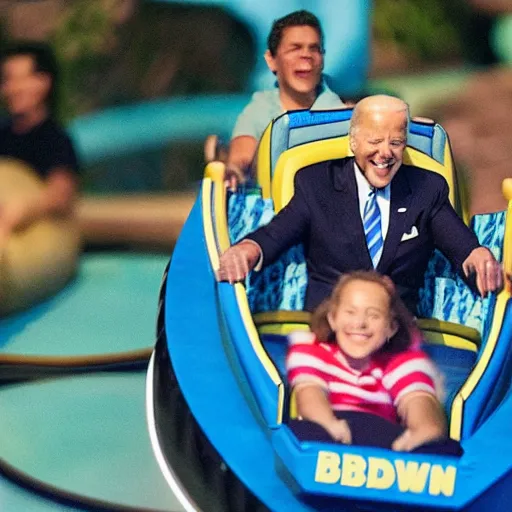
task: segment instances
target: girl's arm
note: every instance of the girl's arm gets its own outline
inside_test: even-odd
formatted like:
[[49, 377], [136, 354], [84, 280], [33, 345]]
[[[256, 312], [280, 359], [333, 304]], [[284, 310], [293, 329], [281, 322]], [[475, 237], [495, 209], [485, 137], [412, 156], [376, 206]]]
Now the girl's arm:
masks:
[[442, 438], [447, 436], [447, 428], [445, 415], [441, 405], [437, 398], [432, 394], [422, 391], [415, 391], [408, 394], [401, 398], [398, 404], [397, 412], [406, 428], [405, 432], [395, 440], [392, 446], [393, 450], [400, 451], [410, 451], [422, 444]]
[[336, 418], [324, 390], [321, 386], [313, 383], [300, 383], [294, 387], [299, 415], [304, 419], [316, 422], [325, 428], [334, 439], [345, 444], [351, 444], [351, 433], [347, 421]]

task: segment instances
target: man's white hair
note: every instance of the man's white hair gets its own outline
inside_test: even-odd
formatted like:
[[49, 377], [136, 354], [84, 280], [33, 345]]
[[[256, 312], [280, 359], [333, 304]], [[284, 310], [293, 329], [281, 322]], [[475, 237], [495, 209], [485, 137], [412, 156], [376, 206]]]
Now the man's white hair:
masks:
[[409, 107], [406, 102], [394, 96], [382, 95], [372, 95], [374, 96], [369, 96], [359, 101], [354, 108], [351, 119], [349, 131], [349, 136], [351, 140], [356, 134], [359, 128], [360, 122], [362, 117], [369, 112], [406, 112], [406, 122], [405, 131], [407, 136], [410, 118]]

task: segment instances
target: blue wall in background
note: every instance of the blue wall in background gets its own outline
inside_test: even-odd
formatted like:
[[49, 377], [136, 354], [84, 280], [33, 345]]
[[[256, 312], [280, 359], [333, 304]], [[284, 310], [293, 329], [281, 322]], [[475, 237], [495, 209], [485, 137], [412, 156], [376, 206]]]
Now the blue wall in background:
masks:
[[325, 63], [325, 72], [330, 78], [329, 83], [339, 95], [353, 95], [362, 89], [366, 79], [369, 63], [371, 34], [370, 33], [370, 21], [372, 0], [178, 0], [146, 0], [154, 2], [185, 3], [221, 6], [250, 27], [256, 37], [257, 53], [257, 64], [253, 74], [251, 86], [253, 90], [272, 87], [274, 80], [265, 63], [263, 55], [267, 48], [266, 40], [273, 21], [295, 10], [306, 9], [318, 16], [324, 29], [326, 50]]

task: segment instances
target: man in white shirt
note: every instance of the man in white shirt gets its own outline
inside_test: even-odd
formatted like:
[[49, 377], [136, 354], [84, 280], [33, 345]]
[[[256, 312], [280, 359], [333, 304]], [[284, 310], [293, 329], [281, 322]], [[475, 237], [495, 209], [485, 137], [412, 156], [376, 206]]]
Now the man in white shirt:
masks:
[[309, 11], [297, 11], [275, 21], [268, 38], [268, 48], [265, 54], [266, 63], [277, 79], [277, 88], [258, 92], [253, 95], [252, 99], [239, 116], [233, 131], [227, 162], [226, 177], [232, 186], [241, 181], [249, 174], [258, 143], [265, 129], [274, 118], [289, 110], [306, 109], [322, 110], [340, 108], [344, 105], [340, 98], [328, 88], [322, 78], [324, 55], [324, 45], [322, 29], [319, 20]]

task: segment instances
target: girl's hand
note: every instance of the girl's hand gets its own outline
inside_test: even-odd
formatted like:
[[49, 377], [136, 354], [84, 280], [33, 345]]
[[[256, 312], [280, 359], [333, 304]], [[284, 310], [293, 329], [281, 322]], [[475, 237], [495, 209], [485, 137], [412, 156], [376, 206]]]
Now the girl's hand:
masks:
[[392, 449], [395, 451], [400, 451], [407, 452], [411, 451], [419, 446], [429, 442], [441, 439], [443, 434], [442, 430], [434, 429], [407, 429], [392, 443]]
[[339, 419], [334, 419], [330, 424], [326, 426], [326, 429], [335, 440], [344, 444], [352, 444], [352, 438], [350, 428], [347, 421]]

